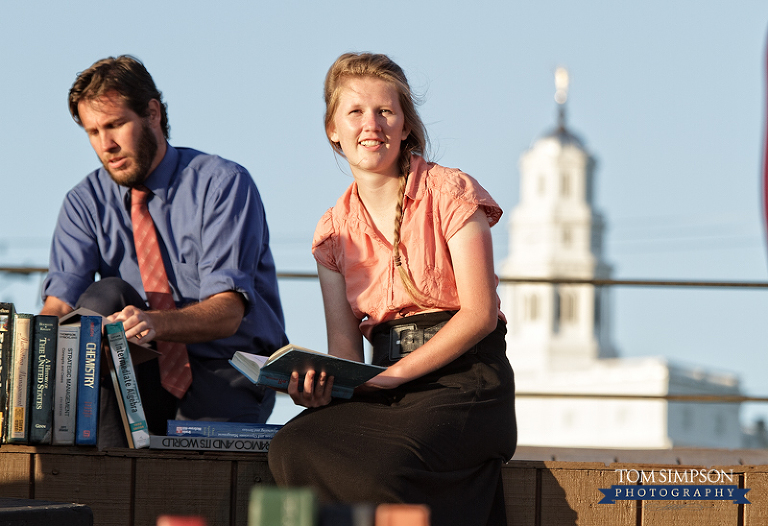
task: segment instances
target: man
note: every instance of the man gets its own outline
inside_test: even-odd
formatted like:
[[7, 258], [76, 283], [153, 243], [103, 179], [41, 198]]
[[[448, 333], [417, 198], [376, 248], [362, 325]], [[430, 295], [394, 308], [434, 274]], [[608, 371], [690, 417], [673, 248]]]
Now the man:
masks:
[[[274, 405], [274, 391], [256, 387], [226, 362], [237, 349], [267, 355], [287, 342], [264, 209], [253, 179], [243, 167], [219, 157], [169, 145], [167, 108], [149, 73], [139, 61], [130, 56], [102, 59], [78, 75], [69, 93], [69, 109], [75, 121], [83, 127], [103, 167], [93, 172], [66, 195], [53, 238], [48, 275], [43, 286], [44, 314], [64, 315], [79, 306], [88, 307], [108, 317], [108, 321], [123, 321], [128, 340], [156, 345], [166, 360], [147, 361], [136, 368], [150, 432], [164, 435], [167, 418], [265, 422]], [[162, 292], [147, 284], [153, 269], [145, 254], [157, 254]], [[164, 307], [152, 303], [162, 296], [170, 298]]]

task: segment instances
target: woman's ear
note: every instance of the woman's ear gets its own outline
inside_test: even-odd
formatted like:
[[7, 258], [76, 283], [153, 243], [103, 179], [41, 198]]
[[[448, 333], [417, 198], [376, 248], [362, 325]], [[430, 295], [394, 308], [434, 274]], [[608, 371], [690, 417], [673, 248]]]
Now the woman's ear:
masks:
[[335, 125], [332, 123], [330, 123], [326, 131], [329, 139], [332, 143], [337, 144], [339, 143], [339, 138], [335, 128]]

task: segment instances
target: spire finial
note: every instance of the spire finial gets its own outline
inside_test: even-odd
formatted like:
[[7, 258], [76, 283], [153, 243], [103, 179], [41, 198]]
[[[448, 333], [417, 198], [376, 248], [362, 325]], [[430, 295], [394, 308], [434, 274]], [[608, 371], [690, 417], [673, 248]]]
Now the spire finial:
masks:
[[567, 100], [569, 83], [569, 74], [565, 67], [558, 67], [555, 72], [555, 85], [556, 87], [555, 100], [558, 105], [558, 127], [561, 129], [565, 129], [565, 104]]

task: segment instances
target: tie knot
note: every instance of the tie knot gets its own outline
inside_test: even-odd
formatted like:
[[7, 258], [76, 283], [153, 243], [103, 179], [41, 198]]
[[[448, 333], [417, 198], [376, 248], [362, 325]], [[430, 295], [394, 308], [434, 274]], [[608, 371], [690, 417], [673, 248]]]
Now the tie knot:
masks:
[[138, 206], [145, 205], [151, 193], [149, 189], [142, 185], [131, 188], [131, 200], [132, 206]]

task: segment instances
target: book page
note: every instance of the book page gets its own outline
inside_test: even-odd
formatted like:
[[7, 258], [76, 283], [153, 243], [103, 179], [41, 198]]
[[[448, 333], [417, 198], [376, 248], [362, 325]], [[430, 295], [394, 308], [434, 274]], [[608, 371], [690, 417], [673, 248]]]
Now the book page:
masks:
[[277, 359], [286, 353], [293, 350], [297, 350], [308, 353], [322, 355], [326, 355], [328, 354], [317, 351], [302, 347], [292, 344], [287, 344], [274, 352], [272, 355], [270, 355], [267, 361], [271, 362]]
[[249, 379], [251, 382], [256, 383], [258, 379], [261, 369], [268, 359], [267, 357], [241, 351], [237, 351], [229, 361], [229, 363]]
[[236, 356], [246, 362], [250, 367], [256, 367], [257, 371], [261, 369], [267, 361], [268, 357], [245, 352], [239, 351], [236, 354]]

